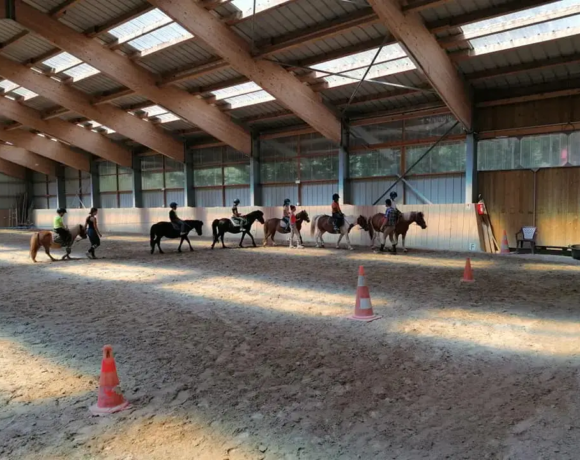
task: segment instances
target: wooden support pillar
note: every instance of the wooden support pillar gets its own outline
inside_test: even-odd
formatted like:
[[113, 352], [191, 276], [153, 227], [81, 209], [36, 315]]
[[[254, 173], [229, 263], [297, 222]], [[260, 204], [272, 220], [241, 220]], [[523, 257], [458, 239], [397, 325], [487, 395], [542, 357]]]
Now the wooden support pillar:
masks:
[[184, 206], [189, 207], [195, 207], [195, 198], [194, 175], [193, 152], [188, 147], [186, 142], [184, 145], [185, 150], [184, 177], [185, 175], [184, 192]]
[[338, 154], [339, 155], [338, 168], [338, 193], [340, 197], [340, 204], [352, 204], [348, 167], [349, 165], [349, 156], [348, 152], [349, 144], [349, 135], [348, 122], [345, 120], [342, 121], [341, 137], [341, 141]]
[[65, 171], [64, 166], [60, 164], [56, 166], [56, 174], [57, 196], [57, 208], [66, 208], [66, 200], [65, 177]]
[[477, 139], [475, 134], [471, 133], [466, 135], [466, 165], [465, 198], [465, 203], [476, 203], [477, 201], [478, 190], [477, 183]]
[[132, 189], [133, 195], [133, 208], [143, 208], [142, 178], [141, 163], [141, 158], [133, 153], [133, 163], [132, 167], [133, 171], [133, 185]]
[[91, 161], [90, 170], [91, 181], [90, 185], [91, 199], [91, 207], [100, 208], [101, 206], [100, 181], [98, 163], [94, 161]]
[[262, 189], [260, 173], [260, 143], [259, 136], [253, 134], [252, 145], [252, 155], [250, 159], [250, 206], [262, 206], [263, 202]]

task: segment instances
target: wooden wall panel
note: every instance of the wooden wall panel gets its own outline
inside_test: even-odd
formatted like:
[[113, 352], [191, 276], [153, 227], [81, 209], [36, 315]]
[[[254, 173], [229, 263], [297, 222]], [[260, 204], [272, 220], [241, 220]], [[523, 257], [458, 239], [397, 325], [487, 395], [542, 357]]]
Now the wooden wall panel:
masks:
[[537, 211], [538, 243], [542, 245], [566, 246], [580, 243], [580, 227], [579, 223], [580, 203], [580, 168], [555, 168], [539, 170], [537, 174]]
[[534, 224], [534, 172], [527, 170], [517, 170], [515, 171], [498, 171], [480, 172], [478, 175], [479, 191], [482, 195], [487, 207], [496, 239], [500, 245], [504, 229], [507, 233], [510, 247], [516, 247], [515, 233], [522, 227]]

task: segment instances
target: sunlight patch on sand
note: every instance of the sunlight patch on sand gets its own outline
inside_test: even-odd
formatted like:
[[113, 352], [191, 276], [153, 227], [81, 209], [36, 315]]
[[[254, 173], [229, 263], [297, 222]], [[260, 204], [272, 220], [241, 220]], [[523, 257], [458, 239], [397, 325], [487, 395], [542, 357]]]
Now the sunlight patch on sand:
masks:
[[[397, 255], [383, 254], [358, 254], [354, 253], [348, 256], [347, 259], [362, 261], [382, 261], [389, 264], [402, 265], [411, 265], [438, 268], [465, 268], [465, 259], [450, 259], [445, 257], [445, 253], [441, 252], [441, 258], [432, 258], [412, 256], [401, 253]], [[489, 268], [495, 265], [495, 261], [475, 260], [471, 259], [471, 264], [473, 268]]]
[[427, 317], [423, 318], [405, 320], [397, 325], [394, 330], [408, 335], [466, 343], [510, 351], [564, 357], [580, 356], [580, 323], [572, 321], [560, 321], [493, 313], [477, 312], [458, 309], [454, 310], [438, 310], [429, 312]]
[[38, 402], [46, 399], [63, 397], [84, 394], [90, 391], [95, 391], [98, 383], [98, 377], [84, 375], [71, 369], [54, 363], [46, 358], [40, 357], [30, 352], [23, 347], [5, 339], [0, 339], [0, 368], [2, 372], [0, 376], [0, 400], [5, 399], [20, 402]]
[[[184, 274], [183, 269], [169, 269], [156, 266], [134, 265], [127, 263], [115, 263], [100, 261], [97, 263], [91, 263], [89, 272], [82, 273], [83, 277], [109, 281], [120, 281], [139, 282], [150, 281], [166, 277], [171, 277], [182, 278]], [[65, 273], [79, 276], [79, 266], [74, 265], [54, 265], [51, 270], [58, 273]], [[200, 275], [201, 271], [193, 269], [187, 269], [187, 275]]]

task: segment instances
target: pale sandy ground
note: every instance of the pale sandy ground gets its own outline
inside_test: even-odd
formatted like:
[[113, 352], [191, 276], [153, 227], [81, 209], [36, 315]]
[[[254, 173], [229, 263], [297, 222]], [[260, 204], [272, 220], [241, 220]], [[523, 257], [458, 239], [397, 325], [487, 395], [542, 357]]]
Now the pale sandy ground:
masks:
[[[149, 256], [146, 237], [108, 236], [99, 253], [107, 259], [52, 263], [41, 253], [35, 266], [26, 258], [29, 234], [0, 231], [0, 459], [206, 459], [210, 460], [263, 459], [580, 459], [580, 284], [580, 265], [569, 259], [473, 255], [476, 284], [460, 284], [465, 255], [415, 251], [401, 256], [375, 255], [364, 247], [353, 252], [311, 248], [300, 251], [277, 248], [209, 251], [207, 241], [196, 241], [196, 252], [175, 253], [176, 243], [165, 242], [166, 255]], [[122, 385], [133, 409], [107, 418], [92, 418], [86, 408], [95, 402], [102, 345], [113, 344]], [[358, 265], [364, 264], [375, 310], [385, 318], [367, 325], [343, 319], [353, 307]]]

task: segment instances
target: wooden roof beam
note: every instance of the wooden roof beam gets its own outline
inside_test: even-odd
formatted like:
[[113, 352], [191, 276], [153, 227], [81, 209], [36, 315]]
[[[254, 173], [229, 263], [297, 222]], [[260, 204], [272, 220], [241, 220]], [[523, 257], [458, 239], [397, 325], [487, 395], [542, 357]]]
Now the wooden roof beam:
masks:
[[454, 115], [464, 126], [467, 130], [471, 130], [473, 119], [473, 106], [470, 90], [447, 54], [439, 45], [436, 39], [429, 31], [417, 13], [410, 13], [404, 14], [397, 0], [368, 0], [371, 5], [384, 24], [406, 50], [408, 55], [438, 93]]
[[[109, 139], [91, 131], [87, 132], [83, 128], [58, 118], [47, 120], [41, 119], [41, 113], [31, 108], [3, 96], [0, 100], [0, 112], [6, 116], [26, 126], [64, 141], [102, 158], [130, 168], [132, 164], [131, 152], [118, 145]], [[89, 165], [85, 163], [86, 157], [76, 152], [70, 156], [70, 161], [75, 164], [68, 165], [79, 169]]]
[[327, 138], [339, 144], [341, 137], [341, 123], [334, 113], [322, 103], [320, 96], [303, 84], [295, 77], [278, 65], [268, 61], [257, 61], [251, 57], [249, 44], [226, 25], [222, 23], [201, 6], [189, 0], [148, 0], [175, 20], [183, 27], [206, 44], [231, 65], [235, 70], [249, 78]]
[[0, 172], [8, 176], [20, 179], [25, 180], [27, 176], [26, 172], [26, 168], [17, 164], [11, 162], [4, 159], [0, 158]]
[[419, 12], [424, 10], [433, 8], [447, 4], [452, 2], [456, 0], [415, 0], [417, 1], [412, 1], [402, 7], [402, 9], [405, 13], [410, 12]]
[[11, 131], [0, 130], [0, 140], [7, 142], [35, 153], [41, 156], [74, 168], [80, 170], [90, 172], [90, 160], [88, 155], [85, 155], [60, 142], [51, 140], [47, 138], [28, 131], [21, 130]]
[[[127, 137], [131, 138], [156, 151], [179, 161], [183, 161], [184, 156], [182, 143], [172, 137], [163, 130], [156, 129], [121, 109], [111, 105], [95, 106], [91, 104], [91, 96], [75, 88], [61, 83], [27, 68], [7, 58], [0, 56], [0, 74], [20, 85], [27, 88], [52, 101], [64, 107], [58, 110], [58, 115], [62, 115], [62, 110], [69, 110], [87, 117], [100, 123], [114, 130]], [[131, 159], [120, 155], [115, 162], [127, 166], [131, 166]], [[54, 114], [45, 114], [45, 119], [51, 119]]]
[[20, 147], [4, 144], [0, 144], [0, 159], [49, 176], [56, 176], [56, 172], [58, 164], [56, 162]]
[[13, 45], [17, 43], [29, 35], [29, 31], [22, 31], [4, 42], [0, 43], [0, 50], [3, 50], [9, 46]]
[[[157, 77], [145, 69], [133, 64], [130, 60], [107, 49], [97, 42], [71, 29], [20, 0], [16, 0], [17, 14], [22, 25], [40, 35], [57, 46], [91, 65], [118, 82], [166, 108], [177, 115], [192, 123], [241, 152], [251, 155], [251, 137], [249, 132], [231, 120], [229, 116], [184, 91], [174, 87], [161, 89], [156, 84]], [[211, 16], [205, 9], [201, 8], [204, 13]], [[105, 125], [110, 126], [108, 120]]]
[[65, 0], [65, 1], [49, 12], [50, 16], [51, 16], [56, 19], [57, 19], [65, 15], [68, 11], [68, 10], [72, 8], [79, 3], [80, 3], [81, 0]]

